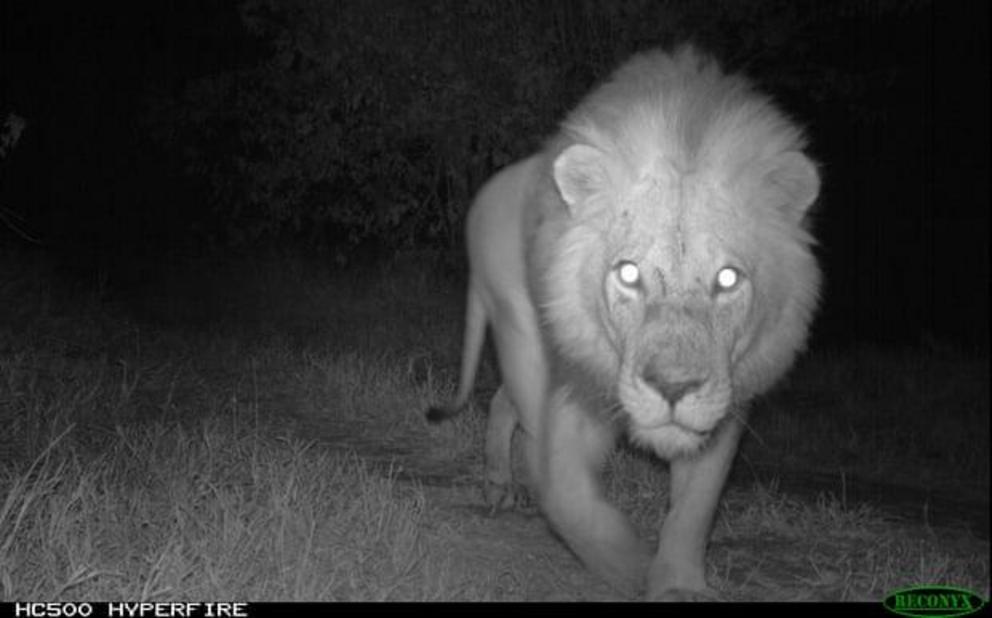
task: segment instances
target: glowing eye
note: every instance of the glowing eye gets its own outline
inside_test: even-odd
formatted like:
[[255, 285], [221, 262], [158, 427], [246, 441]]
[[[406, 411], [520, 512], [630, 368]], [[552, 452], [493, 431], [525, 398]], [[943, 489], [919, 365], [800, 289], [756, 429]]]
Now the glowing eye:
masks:
[[620, 261], [616, 268], [617, 275], [621, 283], [629, 287], [634, 287], [638, 285], [640, 281], [640, 273], [639, 268], [635, 263], [628, 261]]
[[731, 291], [739, 285], [742, 279], [742, 273], [735, 268], [727, 266], [721, 269], [717, 274], [715, 284], [715, 292], [718, 293]]

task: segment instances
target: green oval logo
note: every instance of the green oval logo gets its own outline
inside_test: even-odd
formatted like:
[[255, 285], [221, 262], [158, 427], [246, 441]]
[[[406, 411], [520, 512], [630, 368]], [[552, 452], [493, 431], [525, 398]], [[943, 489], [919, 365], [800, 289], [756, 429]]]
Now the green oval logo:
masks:
[[941, 617], [964, 616], [979, 611], [987, 602], [971, 590], [949, 586], [931, 585], [920, 585], [894, 590], [882, 601], [885, 608], [896, 614], [911, 617]]

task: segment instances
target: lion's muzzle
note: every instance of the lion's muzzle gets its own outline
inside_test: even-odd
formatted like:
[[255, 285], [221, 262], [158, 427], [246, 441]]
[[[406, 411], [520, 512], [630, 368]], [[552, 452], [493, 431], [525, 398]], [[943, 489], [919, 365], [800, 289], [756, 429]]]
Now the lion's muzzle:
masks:
[[622, 369], [618, 392], [620, 401], [630, 420], [629, 429], [636, 442], [649, 445], [663, 456], [696, 449], [704, 442], [726, 414], [731, 400], [731, 390], [727, 362], [708, 320], [689, 318], [683, 311], [659, 311], [658, 319], [637, 337], [628, 340], [638, 351], [627, 357], [626, 370]]
[[658, 314], [650, 335], [639, 342], [642, 347], [639, 355], [641, 366], [638, 375], [645, 385], [651, 388], [673, 409], [688, 396], [698, 392], [709, 382], [712, 372], [712, 352], [713, 344], [711, 330], [705, 321], [688, 318], [679, 311], [669, 309]]
[[659, 393], [666, 402], [673, 408], [688, 394], [699, 390], [706, 380], [702, 378], [685, 378], [673, 376], [657, 367], [655, 362], [645, 367], [641, 377], [645, 383]]

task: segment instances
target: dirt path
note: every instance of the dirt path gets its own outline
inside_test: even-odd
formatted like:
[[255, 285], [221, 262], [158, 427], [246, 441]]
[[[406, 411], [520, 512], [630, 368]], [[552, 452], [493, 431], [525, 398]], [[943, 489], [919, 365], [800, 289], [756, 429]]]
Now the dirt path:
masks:
[[[425, 435], [400, 437], [385, 442], [325, 419], [297, 418], [308, 437], [320, 436], [319, 441], [326, 449], [356, 453], [385, 475], [422, 486], [428, 498], [431, 525], [441, 530], [457, 570], [471, 575], [493, 600], [514, 601], [578, 600], [583, 601], [624, 600], [614, 591], [589, 573], [552, 533], [540, 515], [514, 512], [492, 513], [484, 506], [480, 489], [481, 459], [475, 452], [456, 459], [433, 454]], [[988, 539], [988, 505], [955, 503], [943, 497], [846, 479], [843, 487], [836, 478], [813, 474], [782, 474], [774, 470], [738, 465], [730, 489], [745, 490], [757, 480], [767, 484], [776, 477], [779, 491], [812, 504], [823, 491], [842, 497], [852, 506], [866, 502], [878, 508], [889, 519], [949, 533], [950, 528], [967, 526], [982, 538]], [[812, 569], [802, 556], [807, 549], [795, 547], [785, 539], [754, 535], [745, 530], [712, 543], [723, 556], [742, 556], [740, 573], [725, 574], [744, 583], [727, 597], [740, 600], [844, 600], [847, 588], [841, 573], [823, 575], [827, 581], [815, 583], [797, 574]], [[829, 536], [817, 542], [831, 544]], [[744, 566], [756, 561], [757, 567]]]

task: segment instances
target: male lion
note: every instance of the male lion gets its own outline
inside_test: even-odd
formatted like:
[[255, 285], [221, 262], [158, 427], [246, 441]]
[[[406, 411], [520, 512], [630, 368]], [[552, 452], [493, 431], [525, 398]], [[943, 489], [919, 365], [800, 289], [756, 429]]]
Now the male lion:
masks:
[[[652, 52], [636, 56], [582, 102], [541, 152], [501, 171], [482, 188], [467, 217], [470, 277], [460, 382], [453, 406], [428, 411], [429, 420], [442, 420], [467, 406], [487, 325], [492, 327], [503, 383], [491, 401], [486, 440], [486, 499], [494, 506], [509, 506], [518, 498], [511, 474], [511, 438], [519, 425], [532, 488], [550, 524], [589, 567], [625, 591], [646, 589], [650, 598], [676, 599], [711, 594], [705, 580], [705, 553], [711, 522], [745, 422], [745, 402], [769, 388], [788, 369], [804, 342], [817, 299], [820, 276], [803, 219], [820, 191], [817, 168], [803, 153], [803, 133], [742, 77], [724, 74], [714, 61], [687, 46], [671, 54]], [[624, 516], [604, 499], [597, 475], [619, 431], [671, 462], [671, 496], [656, 555], [651, 557]]]

